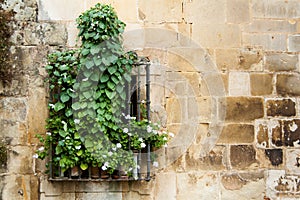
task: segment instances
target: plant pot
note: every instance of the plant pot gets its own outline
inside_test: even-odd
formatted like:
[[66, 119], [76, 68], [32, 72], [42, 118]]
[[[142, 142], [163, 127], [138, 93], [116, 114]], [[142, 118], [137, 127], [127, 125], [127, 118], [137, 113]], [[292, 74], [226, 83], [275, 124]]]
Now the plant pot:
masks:
[[93, 167], [92, 165], [91, 170], [91, 178], [96, 179], [100, 178], [100, 171], [99, 167]]
[[101, 170], [100, 174], [100, 178], [103, 179], [108, 179], [109, 177], [109, 175], [107, 171], [105, 170]]
[[77, 166], [75, 166], [71, 168], [71, 177], [79, 177], [80, 171], [79, 167]]

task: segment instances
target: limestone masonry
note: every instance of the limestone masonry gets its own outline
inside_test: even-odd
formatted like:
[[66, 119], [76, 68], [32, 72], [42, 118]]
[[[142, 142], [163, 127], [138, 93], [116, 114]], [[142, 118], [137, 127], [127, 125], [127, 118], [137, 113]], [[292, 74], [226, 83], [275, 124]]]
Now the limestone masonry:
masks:
[[[10, 25], [13, 29], [11, 40], [11, 62], [6, 67], [16, 70], [11, 82], [0, 81], [0, 145], [7, 147], [7, 159], [0, 160], [0, 199], [7, 200], [73, 200], [90, 200], [94, 199], [125, 200], [231, 200], [235, 199], [244, 200], [295, 200], [300, 198], [300, 8], [300, 0], [105, 0], [3, 0], [2, 10], [15, 12]], [[112, 4], [121, 20], [127, 24], [124, 39], [125, 49], [136, 50], [139, 55], [150, 57], [151, 63], [151, 106], [153, 120], [159, 121], [176, 135], [167, 147], [159, 152], [158, 168], [153, 167], [154, 176], [150, 182], [50, 182], [45, 172], [45, 163], [32, 157], [40, 146], [34, 134], [45, 133], [45, 120], [48, 114], [47, 108], [48, 94], [47, 85], [44, 80], [47, 75], [45, 68], [47, 54], [56, 50], [79, 47], [75, 20], [79, 14], [99, 2]], [[0, 158], [5, 158], [6, 152], [0, 152]]]

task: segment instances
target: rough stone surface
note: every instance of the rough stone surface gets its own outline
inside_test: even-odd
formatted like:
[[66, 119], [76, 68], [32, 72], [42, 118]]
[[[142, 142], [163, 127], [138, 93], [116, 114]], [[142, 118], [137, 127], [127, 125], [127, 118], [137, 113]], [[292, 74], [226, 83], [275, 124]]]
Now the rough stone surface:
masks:
[[250, 46], [261, 47], [265, 50], [270, 51], [285, 51], [287, 47], [287, 43], [286, 36], [285, 34], [255, 34], [243, 33], [242, 38], [244, 47], [245, 46]]
[[252, 143], [254, 140], [254, 128], [252, 125], [244, 124], [227, 124], [223, 129], [218, 141], [218, 143], [230, 144], [241, 143]]
[[267, 112], [267, 116], [295, 116], [296, 114], [296, 107], [295, 109], [296, 104], [294, 100], [288, 99], [277, 100], [275, 99], [270, 99], [266, 101]]
[[250, 97], [252, 98], [246, 97], [228, 97], [222, 101], [221, 104], [220, 109], [226, 109], [225, 116], [225, 120], [229, 122], [249, 122], [255, 120], [255, 119], [263, 117], [264, 113], [263, 104], [263, 102], [261, 98], [256, 98]]
[[275, 53], [270, 53], [265, 56], [266, 60], [266, 64], [265, 66], [268, 70], [273, 71], [293, 71], [297, 70], [298, 62], [299, 64], [298, 56], [296, 55], [291, 54]]
[[229, 95], [232, 96], [246, 96], [250, 95], [250, 78], [248, 73], [242, 72], [230, 72], [229, 77]]
[[288, 50], [291, 52], [299, 52], [300, 50], [300, 34], [296, 34], [298, 35], [293, 35], [289, 36], [288, 41]]
[[252, 145], [238, 145], [236, 146], [231, 146], [230, 149], [230, 162], [232, 167], [236, 169], [242, 169], [251, 168], [251, 164], [253, 168], [257, 163], [256, 156], [256, 152]]
[[268, 157], [270, 161], [273, 166], [277, 166], [283, 163], [283, 154], [282, 149], [266, 149], [265, 152], [266, 156]]
[[246, 23], [250, 21], [250, 15], [249, 4], [249, 0], [227, 0], [226, 9], [227, 7], [226, 17], [227, 15], [227, 22], [230, 23], [238, 23], [236, 24], [242, 23]]
[[255, 73], [251, 73], [250, 76], [250, 80], [251, 94], [254, 96], [260, 96], [267, 95], [271, 95], [273, 91], [273, 83], [272, 85], [273, 78], [273, 74]]
[[300, 96], [300, 88], [298, 87], [297, 87], [300, 83], [300, 78], [299, 74], [278, 74], [277, 76], [276, 89], [278, 94], [284, 96]]

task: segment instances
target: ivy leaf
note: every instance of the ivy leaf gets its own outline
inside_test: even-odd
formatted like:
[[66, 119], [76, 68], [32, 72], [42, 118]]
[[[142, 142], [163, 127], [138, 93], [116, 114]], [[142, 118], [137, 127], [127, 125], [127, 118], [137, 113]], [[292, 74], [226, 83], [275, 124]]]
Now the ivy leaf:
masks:
[[94, 65], [94, 61], [92, 60], [87, 60], [85, 63], [85, 65], [87, 69], [91, 69]]
[[55, 154], [58, 155], [62, 152], [62, 150], [61, 146], [57, 145], [55, 149]]
[[100, 104], [100, 108], [102, 108], [102, 109], [106, 107], [107, 103], [105, 102], [101, 102]]
[[80, 167], [83, 171], [84, 170], [88, 169], [88, 164], [82, 163], [81, 162]]
[[96, 66], [97, 66], [101, 65], [102, 61], [102, 59], [100, 58], [97, 57], [99, 56], [94, 56], [93, 59], [94, 62]]
[[64, 138], [65, 136], [66, 138], [67, 132], [66, 131], [60, 130], [59, 131], [59, 135]]
[[123, 91], [123, 86], [121, 85], [117, 85], [116, 90], [119, 94], [120, 93]]
[[81, 107], [81, 103], [80, 102], [77, 102], [73, 103], [71, 107], [75, 110], [79, 110]]
[[84, 56], [88, 55], [90, 52], [90, 50], [86, 48], [84, 48], [83, 50], [82, 48], [81, 54]]
[[85, 142], [85, 147], [88, 148], [93, 147], [93, 141], [87, 139]]
[[90, 51], [92, 55], [94, 55], [100, 52], [100, 47], [97, 45], [95, 45], [91, 47]]
[[116, 94], [117, 93], [106, 89], [105, 88], [105, 92], [107, 96], [111, 101], [113, 98]]
[[112, 77], [111, 75], [111, 80], [116, 84], [120, 83], [119, 82], [118, 78], [117, 77], [113, 75]]
[[80, 134], [77, 132], [75, 132], [74, 137], [74, 139], [80, 139]]
[[114, 74], [117, 70], [117, 66], [116, 65], [112, 65], [114, 66], [110, 66], [108, 69], [108, 71], [110, 74]]
[[93, 95], [93, 91], [90, 90], [88, 91], [83, 92], [83, 96], [87, 99], [88, 99]]
[[109, 81], [107, 83], [108, 88], [112, 89], [113, 90], [115, 86], [115, 84], [113, 82]]
[[62, 102], [57, 102], [55, 105], [54, 110], [57, 112], [65, 107], [65, 104], [61, 103]]
[[70, 100], [70, 96], [65, 92], [63, 92], [62, 94], [61, 92], [60, 100], [64, 103]]
[[107, 74], [103, 74], [100, 78], [101, 83], [107, 82], [109, 80], [109, 76]]
[[86, 78], [88, 78], [92, 75], [93, 71], [91, 70], [84, 70], [84, 72], [83, 73]]
[[131, 76], [127, 73], [125, 73], [124, 76], [125, 80], [129, 82], [131, 81]]
[[71, 109], [68, 109], [65, 113], [66, 117], [70, 117], [73, 113]]
[[92, 81], [99, 81], [99, 74], [97, 73], [93, 73], [90, 78]]
[[76, 153], [77, 156], [80, 156], [84, 153], [82, 152], [84, 151], [80, 150], [77, 152]]

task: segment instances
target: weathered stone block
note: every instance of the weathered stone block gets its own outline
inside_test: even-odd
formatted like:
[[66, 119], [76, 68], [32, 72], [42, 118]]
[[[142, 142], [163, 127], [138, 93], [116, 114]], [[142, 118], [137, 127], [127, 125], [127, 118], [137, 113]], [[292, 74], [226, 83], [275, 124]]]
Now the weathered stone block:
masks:
[[[235, 175], [237, 174], [231, 174], [233, 175], [227, 174], [229, 175], [224, 175], [221, 180], [221, 198], [219, 198], [223, 200], [240, 199], [254, 199], [259, 200], [263, 199], [264, 195], [265, 186], [264, 179], [262, 178], [257, 179], [259, 180], [246, 180], [240, 175], [242, 174]], [[250, 174], [248, 175], [252, 175], [254, 174]]]
[[139, 19], [142, 20], [150, 22], [181, 22], [182, 18], [182, 2], [178, 0], [170, 1], [163, 1], [163, 2], [158, 0], [154, 1], [140, 0], [138, 4], [139, 8], [138, 13], [139, 11]]
[[[154, 191], [155, 195], [156, 193], [156, 198], [159, 199], [166, 199], [175, 200], [176, 198], [176, 173], [160, 173], [158, 177], [157, 175]], [[169, 192], [166, 192], [167, 191]]]
[[235, 169], [245, 169], [253, 167], [258, 164], [257, 163], [256, 156], [256, 152], [252, 145], [234, 145], [230, 147], [230, 160], [231, 166]]
[[263, 54], [262, 50], [258, 49], [246, 48], [248, 49], [217, 49], [216, 52], [216, 62], [218, 66], [219, 69], [223, 71], [237, 70], [250, 71], [262, 71], [263, 69]]
[[240, 47], [241, 45], [241, 35], [240, 28], [238, 25], [232, 24], [220, 24], [217, 26], [214, 24], [203, 25], [198, 22], [194, 22], [192, 27], [193, 31], [192, 32], [192, 39], [199, 45], [205, 48], [221, 48], [236, 47]]
[[14, 19], [16, 20], [23, 21], [34, 21], [36, 20], [37, 12], [37, 5], [36, 1], [28, 0], [29, 1], [14, 0], [10, 0], [2, 3], [1, 7], [5, 10], [12, 11], [14, 12]]
[[260, 18], [299, 18], [300, 16], [300, 4], [298, 0], [282, 1], [278, 1], [258, 0], [254, 0], [252, 3], [252, 13], [253, 17]]
[[270, 99], [266, 101], [267, 112], [267, 116], [294, 116], [296, 115], [296, 111], [295, 104], [296, 104], [293, 100], [289, 99]]
[[269, 71], [293, 71], [297, 70], [297, 66], [299, 61], [297, 55], [281, 53], [270, 53], [265, 56], [266, 63], [265, 66]]
[[5, 176], [5, 180], [4, 187], [0, 194], [1, 194], [1, 198], [6, 199], [38, 199], [38, 184], [37, 177], [35, 177], [31, 175], [12, 175], [12, 174], [8, 176]]
[[267, 121], [260, 120], [256, 120], [255, 123], [255, 135], [256, 145], [259, 147], [265, 148], [269, 148], [270, 145], [269, 140], [269, 129]]
[[201, 1], [186, 1], [184, 4], [184, 18], [187, 22], [191, 23], [195, 23], [196, 22], [202, 24], [221, 24], [225, 22], [225, 11], [224, 6], [226, 2], [225, 0], [213, 1], [207, 0], [203, 0]]
[[282, 149], [266, 149], [265, 152], [266, 155], [269, 159], [272, 165], [275, 166], [281, 165], [283, 162], [283, 153]]
[[198, 169], [205, 170], [220, 170], [225, 169], [226, 165], [225, 156], [225, 147], [223, 146], [216, 146], [209, 152], [205, 156], [201, 157], [200, 158], [200, 154], [199, 150], [201, 149], [201, 145], [194, 145], [189, 148], [189, 149], [185, 157], [186, 167], [187, 170], [200, 170]]
[[288, 51], [293, 52], [299, 52], [300, 50], [300, 34], [296, 34], [298, 35], [290, 35], [288, 38]]
[[27, 99], [25, 98], [4, 98], [0, 99], [0, 119], [3, 119], [12, 121], [17, 122], [15, 121], [22, 122], [26, 120], [27, 112], [27, 108], [26, 103], [27, 105]]
[[246, 96], [250, 95], [250, 80], [249, 73], [243, 72], [230, 72], [229, 75], [229, 95], [232, 96]]
[[242, 23], [246, 23], [250, 21], [250, 15], [249, 0], [227, 0], [226, 8], [227, 10], [226, 15], [228, 24], [229, 23], [233, 23], [237, 24]]
[[8, 162], [8, 170], [10, 173], [23, 174], [33, 174], [33, 169], [32, 164], [33, 166], [32, 150], [30, 147], [26, 146], [13, 146], [15, 147], [11, 147], [11, 151], [9, 151]]
[[219, 138], [218, 143], [226, 144], [245, 143], [252, 143], [254, 140], [254, 128], [252, 125], [244, 124], [227, 124], [222, 130], [222, 132]]
[[244, 46], [250, 46], [261, 47], [265, 50], [272, 51], [285, 51], [287, 47], [287, 43], [286, 36], [285, 34], [255, 34], [243, 33], [242, 37], [243, 45]]
[[273, 74], [252, 73], [251, 73], [250, 76], [251, 94], [255, 96], [271, 95], [273, 90], [273, 86], [272, 84], [273, 78]]
[[296, 119], [292, 120], [283, 120], [282, 122], [282, 126], [284, 141], [284, 145], [286, 146], [299, 147], [300, 145], [300, 119]]
[[[219, 108], [221, 111], [218, 113], [222, 113], [225, 115], [225, 120], [229, 122], [249, 122], [255, 120], [255, 119], [263, 117], [264, 113], [263, 99], [262, 98], [250, 97], [228, 97], [224, 99], [223, 99]], [[222, 112], [222, 110], [225, 110], [225, 112]], [[221, 118], [223, 118], [222, 115]]]
[[273, 32], [280, 33], [293, 33], [297, 32], [297, 24], [290, 21], [284, 20], [279, 20], [259, 19], [254, 19], [249, 25], [245, 25], [243, 29], [244, 32], [259, 33], [269, 33]]
[[220, 191], [218, 180], [220, 179], [216, 173], [202, 172], [195, 172], [193, 173], [181, 173], [177, 174], [177, 194], [176, 198], [177, 200], [196, 199], [219, 199], [219, 195]]
[[177, 123], [181, 123], [185, 118], [186, 120], [186, 109], [187, 109], [185, 105], [186, 105], [186, 99], [182, 98], [168, 98], [166, 104], [166, 112], [168, 113], [167, 122], [168, 124]]
[[299, 169], [300, 167], [300, 150], [298, 149], [287, 149], [286, 152], [286, 169], [287, 173], [291, 174], [295, 174], [299, 175], [300, 173]]
[[298, 74], [278, 74], [277, 76], [276, 89], [278, 94], [282, 96], [300, 96], [300, 87], [298, 87], [300, 83], [300, 75]]
[[52, 2], [45, 0], [40, 0], [42, 1], [38, 1], [38, 20], [75, 20], [80, 14], [84, 9], [84, 2], [80, 0], [68, 0], [64, 1], [56, 0], [50, 1]]

